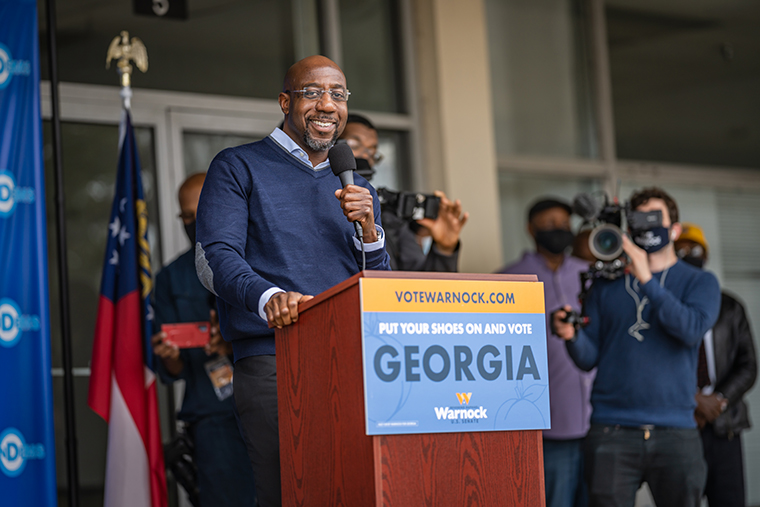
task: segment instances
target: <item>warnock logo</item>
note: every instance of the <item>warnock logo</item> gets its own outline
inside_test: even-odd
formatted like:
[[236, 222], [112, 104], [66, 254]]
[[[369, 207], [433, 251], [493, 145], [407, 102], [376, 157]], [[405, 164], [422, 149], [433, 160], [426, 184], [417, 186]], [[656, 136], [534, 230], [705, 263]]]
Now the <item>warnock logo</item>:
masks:
[[10, 216], [14, 210], [17, 203], [24, 203], [29, 204], [34, 202], [35, 198], [35, 193], [33, 188], [29, 187], [17, 187], [12, 174], [6, 171], [0, 170], [0, 218]]
[[35, 315], [23, 315], [17, 303], [11, 299], [4, 298], [0, 300], [0, 345], [7, 347], [13, 347], [20, 339], [23, 332], [32, 331], [39, 331], [40, 327], [39, 317]]
[[23, 436], [20, 431], [14, 428], [8, 428], [0, 434], [0, 469], [7, 477], [16, 477], [22, 473], [29, 459], [45, 459], [45, 452], [43, 444], [27, 444]]
[[460, 405], [465, 404], [465, 405], [469, 405], [472, 393], [470, 392], [468, 393], [456, 393], [456, 395], [458, 399]]
[[[438, 420], [461, 420], [465, 419], [470, 420], [474, 420], [487, 419], [487, 409], [482, 406], [476, 409], [465, 408], [463, 409], [459, 409], [448, 407], [434, 407], [435, 413]], [[456, 393], [459, 404], [468, 407], [472, 394], [471, 392], [467, 393]]]
[[27, 60], [13, 60], [9, 49], [0, 42], [0, 89], [6, 88], [14, 75], [29, 76], [31, 72], [31, 63]]

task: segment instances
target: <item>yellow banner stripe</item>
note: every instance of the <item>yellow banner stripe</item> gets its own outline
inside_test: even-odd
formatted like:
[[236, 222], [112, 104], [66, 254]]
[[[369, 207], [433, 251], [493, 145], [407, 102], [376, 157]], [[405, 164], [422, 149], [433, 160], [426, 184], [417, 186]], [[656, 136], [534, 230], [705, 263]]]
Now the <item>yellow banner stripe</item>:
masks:
[[361, 278], [360, 283], [362, 298], [362, 309], [366, 312], [406, 312], [477, 313], [545, 313], [543, 282], [466, 281], [368, 278]]

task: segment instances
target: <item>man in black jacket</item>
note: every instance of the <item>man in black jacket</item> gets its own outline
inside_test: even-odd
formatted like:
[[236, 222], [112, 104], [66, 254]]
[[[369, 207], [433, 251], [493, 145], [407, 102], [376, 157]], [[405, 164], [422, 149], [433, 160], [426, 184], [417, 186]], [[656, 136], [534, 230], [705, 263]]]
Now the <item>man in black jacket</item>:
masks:
[[[744, 394], [754, 385], [757, 374], [756, 352], [749, 323], [742, 304], [723, 291], [719, 318], [712, 330], [707, 333], [700, 348], [698, 372], [695, 418], [700, 428], [708, 471], [705, 493], [710, 506], [745, 506], [745, 490], [741, 438], [741, 431], [750, 427], [747, 404], [743, 401]], [[693, 224], [684, 223], [682, 234], [675, 244], [678, 255], [685, 261], [702, 268], [708, 257], [708, 246], [701, 228]]]

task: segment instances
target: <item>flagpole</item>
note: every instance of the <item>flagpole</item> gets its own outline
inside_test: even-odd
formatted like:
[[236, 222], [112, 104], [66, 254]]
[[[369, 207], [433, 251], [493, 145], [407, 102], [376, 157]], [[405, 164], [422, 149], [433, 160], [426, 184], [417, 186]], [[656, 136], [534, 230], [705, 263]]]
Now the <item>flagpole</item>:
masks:
[[59, 283], [59, 295], [61, 319], [64, 390], [64, 402], [66, 441], [66, 455], [68, 491], [68, 504], [72, 507], [79, 507], [79, 481], [75, 414], [71, 328], [67, 251], [67, 241], [63, 184], [63, 168], [62, 164], [60, 112], [57, 65], [56, 19], [55, 0], [46, 0], [48, 36], [49, 70], [51, 98], [53, 154], [56, 212], [57, 248]]

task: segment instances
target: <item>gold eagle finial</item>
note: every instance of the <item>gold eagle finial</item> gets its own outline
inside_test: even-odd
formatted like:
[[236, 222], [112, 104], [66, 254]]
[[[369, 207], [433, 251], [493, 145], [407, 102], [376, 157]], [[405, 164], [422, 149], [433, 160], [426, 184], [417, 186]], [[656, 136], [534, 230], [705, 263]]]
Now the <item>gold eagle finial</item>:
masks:
[[117, 65], [123, 87], [129, 87], [132, 68], [130, 61], [134, 61], [138, 69], [144, 73], [148, 70], [148, 62], [147, 49], [141, 40], [137, 37], [132, 37], [130, 42], [129, 33], [123, 30], [118, 37], [117, 35], [111, 42], [107, 52], [106, 68], [110, 68], [110, 64], [111, 60], [117, 60]]

